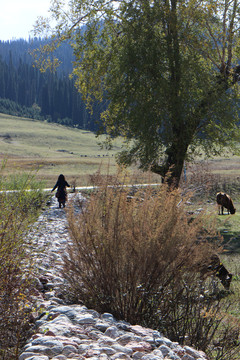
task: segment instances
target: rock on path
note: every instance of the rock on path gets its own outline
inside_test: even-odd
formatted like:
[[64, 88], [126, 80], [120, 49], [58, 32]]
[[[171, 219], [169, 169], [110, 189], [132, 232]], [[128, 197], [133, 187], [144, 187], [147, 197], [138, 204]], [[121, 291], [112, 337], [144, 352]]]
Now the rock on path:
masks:
[[[171, 360], [207, 360], [206, 354], [187, 346], [181, 346], [177, 343], [171, 341], [163, 336], [157, 331], [136, 325], [132, 325], [123, 321], [118, 321], [109, 313], [101, 314], [82, 305], [66, 305], [57, 295], [58, 286], [65, 282], [59, 275], [62, 262], [61, 255], [64, 251], [67, 243], [70, 239], [68, 234], [65, 210], [58, 208], [57, 199], [53, 197], [49, 208], [39, 217], [34, 230], [30, 235], [33, 240], [35, 252], [36, 263], [41, 275], [38, 285], [39, 289], [45, 287], [45, 292], [37, 294], [35, 299], [37, 311], [41, 314], [35, 324], [35, 333], [25, 346], [18, 360], [64, 360], [68, 359], [113, 360]], [[76, 195], [81, 198], [80, 194]]]

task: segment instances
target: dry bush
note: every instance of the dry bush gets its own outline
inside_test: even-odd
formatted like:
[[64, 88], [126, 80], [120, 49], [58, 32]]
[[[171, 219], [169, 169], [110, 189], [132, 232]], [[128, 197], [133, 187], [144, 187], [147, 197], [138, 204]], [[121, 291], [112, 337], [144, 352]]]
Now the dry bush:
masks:
[[185, 192], [190, 190], [193, 194], [195, 199], [208, 200], [216, 201], [216, 194], [221, 191], [225, 192], [233, 196], [238, 198], [239, 188], [239, 178], [233, 179], [226, 175], [213, 174], [213, 169], [210, 163], [206, 161], [197, 161], [192, 163], [187, 164], [187, 170], [186, 175], [183, 174], [181, 181], [181, 187]]
[[[99, 169], [94, 173], [89, 175], [88, 178], [88, 182], [90, 185], [98, 187], [98, 186], [113, 185], [118, 185], [124, 182], [125, 183], [127, 179], [126, 174], [124, 174], [119, 170], [117, 174], [118, 175], [112, 174], [110, 174], [110, 164], [108, 164], [107, 169], [107, 171], [105, 175], [103, 175], [101, 171], [102, 165], [100, 165]], [[119, 178], [122, 176], [122, 179]]]
[[91, 196], [86, 208], [82, 212], [81, 216], [75, 216], [73, 212], [69, 212], [69, 228], [73, 243], [68, 247], [68, 255], [65, 259], [65, 266], [64, 273], [71, 284], [74, 293], [87, 305], [95, 308], [100, 311], [110, 311], [117, 317], [133, 322], [139, 322], [149, 310], [149, 297], [159, 294], [159, 288], [163, 292], [175, 279], [180, 279], [185, 271], [190, 271], [200, 263], [209, 258], [213, 252], [213, 244], [204, 240], [207, 234], [202, 225], [202, 219], [195, 220], [189, 224], [189, 220], [183, 210], [183, 206], [178, 206], [180, 198], [177, 192], [170, 195], [164, 185], [159, 192], [154, 189], [154, 194], [150, 188], [146, 190], [144, 199], [137, 194], [129, 201], [125, 190], [120, 187], [105, 187]]
[[[29, 226], [36, 217], [43, 200], [42, 192], [38, 191], [29, 192], [25, 192], [25, 188], [23, 188], [16, 193], [0, 193], [0, 204], [1, 208], [0, 217], [0, 360], [18, 359], [19, 354], [21, 347], [26, 341], [29, 335], [31, 328], [31, 304], [30, 299], [32, 284], [32, 262], [31, 253], [29, 250], [29, 241], [26, 235], [29, 230]], [[7, 183], [1, 183], [1, 189]]]

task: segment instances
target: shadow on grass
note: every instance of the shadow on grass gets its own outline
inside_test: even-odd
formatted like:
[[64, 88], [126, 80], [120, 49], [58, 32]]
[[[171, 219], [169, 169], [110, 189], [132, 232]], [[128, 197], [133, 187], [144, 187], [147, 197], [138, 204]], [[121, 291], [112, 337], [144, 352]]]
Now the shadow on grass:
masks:
[[219, 216], [219, 229], [220, 233], [223, 237], [223, 244], [225, 252], [234, 253], [239, 253], [240, 255], [240, 217], [235, 215], [222, 215], [224, 216]]

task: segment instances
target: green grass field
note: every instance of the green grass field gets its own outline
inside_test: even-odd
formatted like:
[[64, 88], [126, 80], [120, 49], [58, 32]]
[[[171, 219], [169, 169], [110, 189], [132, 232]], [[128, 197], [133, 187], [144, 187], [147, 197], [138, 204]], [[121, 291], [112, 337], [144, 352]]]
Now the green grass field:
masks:
[[98, 144], [102, 137], [96, 138], [92, 132], [66, 127], [56, 124], [16, 117], [0, 114], [0, 154], [2, 162], [7, 160], [4, 172], [8, 174], [18, 171], [37, 171], [39, 178], [45, 180], [47, 186], [51, 186], [55, 181], [57, 176], [62, 172], [70, 181], [77, 179], [77, 186], [86, 185], [88, 175], [92, 174], [98, 170], [100, 166], [103, 171], [115, 172], [116, 168], [115, 156], [121, 145], [120, 141], [115, 143], [113, 149], [109, 151], [100, 148]]

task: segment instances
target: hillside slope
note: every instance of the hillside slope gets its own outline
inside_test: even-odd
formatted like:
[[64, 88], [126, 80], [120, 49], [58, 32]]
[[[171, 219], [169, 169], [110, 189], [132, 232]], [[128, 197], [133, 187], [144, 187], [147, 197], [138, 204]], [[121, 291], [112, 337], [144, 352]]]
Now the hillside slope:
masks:
[[98, 143], [100, 139], [97, 139], [94, 133], [87, 131], [71, 128], [56, 124], [16, 117], [0, 114], [0, 156], [2, 160], [8, 159], [4, 171], [4, 172], [11, 173], [17, 170], [38, 170], [38, 176], [43, 179], [46, 179], [48, 183], [53, 181], [60, 172], [71, 177], [77, 177], [93, 173], [99, 168], [100, 164], [108, 164], [115, 169], [115, 158], [114, 156], [121, 146], [120, 142], [114, 146], [113, 151], [107, 151], [99, 147]]

